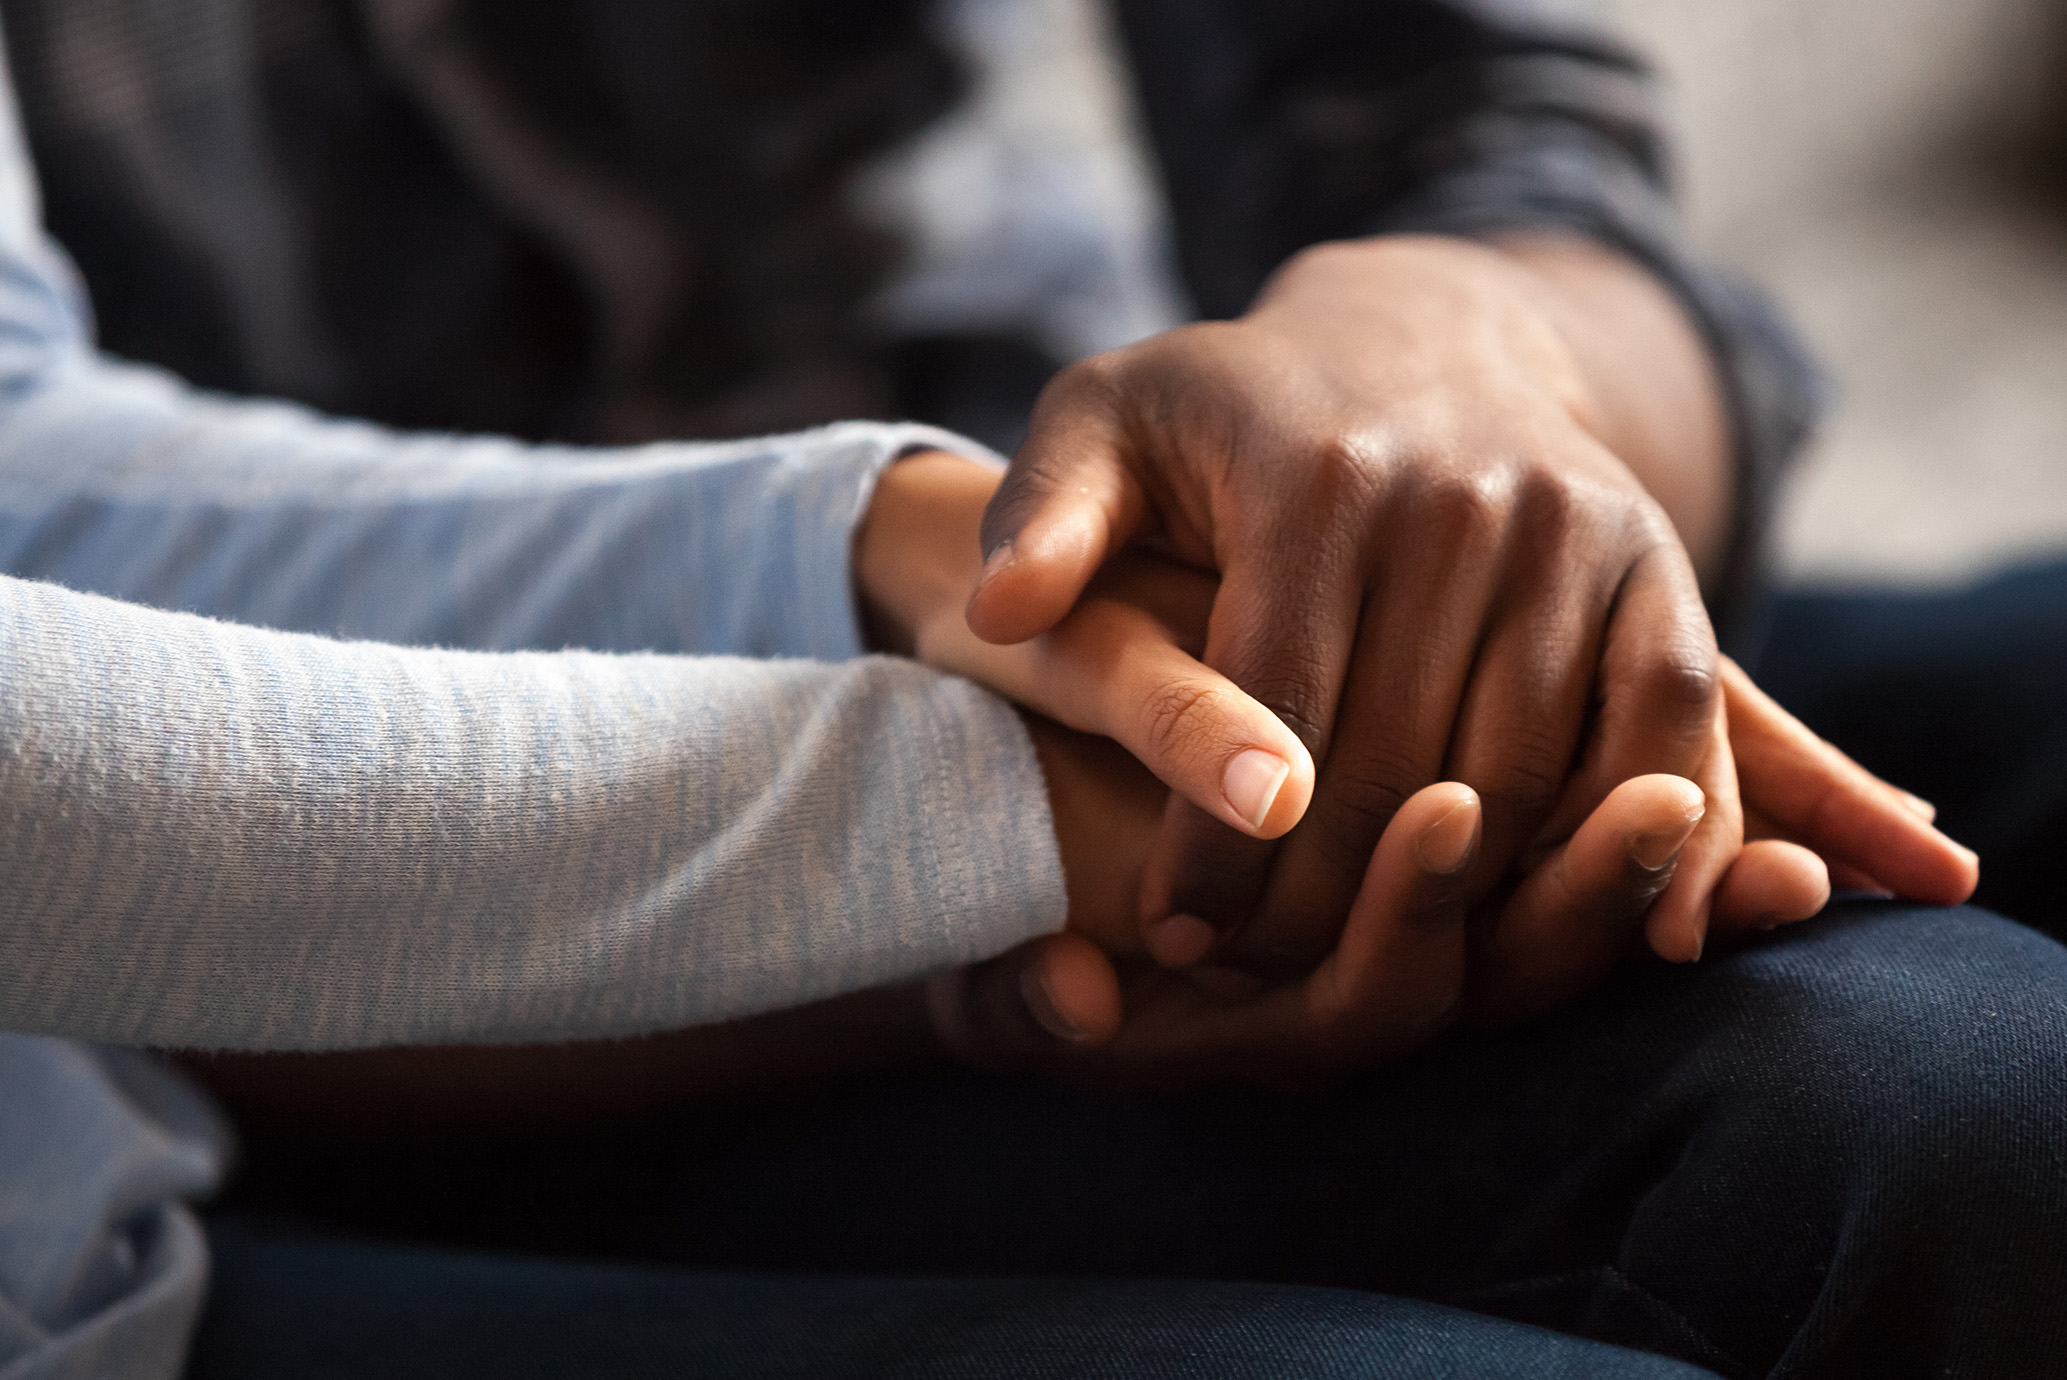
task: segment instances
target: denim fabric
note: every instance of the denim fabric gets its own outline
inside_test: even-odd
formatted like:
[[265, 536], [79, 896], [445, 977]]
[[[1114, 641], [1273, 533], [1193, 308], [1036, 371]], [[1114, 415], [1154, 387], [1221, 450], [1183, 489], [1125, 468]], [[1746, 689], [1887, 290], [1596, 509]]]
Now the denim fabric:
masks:
[[1986, 912], [1858, 902], [1775, 939], [1682, 968], [1634, 962], [1597, 995], [1518, 1031], [1462, 1033], [1347, 1085], [1307, 1096], [1215, 1089], [1180, 1095], [1109, 1094], [967, 1076], [849, 1082], [700, 1103], [675, 1118], [495, 1142], [254, 1142], [240, 1210], [493, 1248], [637, 1257], [712, 1270], [1217, 1279], [1344, 1287], [1429, 1299], [1678, 1358], [1731, 1377], [2055, 1376], [2067, 1327], [2067, 948]]
[[717, 1380], [1031, 1380], [1036, 1377], [1221, 1380], [1696, 1380], [1707, 1373], [1666, 1360], [1440, 1306], [1349, 1291], [1260, 1284], [1069, 1280], [903, 1280], [732, 1275], [328, 1242], [219, 1225], [214, 1232], [217, 1305], [196, 1340], [187, 1380], [429, 1380], [471, 1375], [513, 1380], [661, 1380], [707, 1376]]

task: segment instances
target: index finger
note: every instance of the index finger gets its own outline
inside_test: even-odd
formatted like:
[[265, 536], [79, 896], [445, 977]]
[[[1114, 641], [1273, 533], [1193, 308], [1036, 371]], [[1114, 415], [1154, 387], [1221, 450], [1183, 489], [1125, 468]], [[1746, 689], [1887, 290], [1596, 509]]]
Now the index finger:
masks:
[[1021, 642], [1054, 627], [1077, 602], [1096, 572], [1140, 528], [1146, 508], [1145, 494], [1127, 462], [1127, 441], [1119, 408], [1091, 361], [1067, 370], [1047, 387], [1036, 407], [1028, 436], [985, 509], [980, 530], [985, 566], [965, 612], [970, 628], [986, 642]]
[[[1229, 568], [1216, 595], [1203, 660], [1271, 713], [1304, 746], [1309, 764], [1324, 761], [1364, 602], [1361, 572], [1333, 551], [1264, 540], [1244, 541], [1231, 549], [1251, 553]], [[1146, 870], [1142, 903], [1145, 940], [1156, 959], [1174, 967], [1193, 963], [1253, 914], [1269, 881], [1277, 845], [1246, 837], [1184, 800], [1172, 800]]]

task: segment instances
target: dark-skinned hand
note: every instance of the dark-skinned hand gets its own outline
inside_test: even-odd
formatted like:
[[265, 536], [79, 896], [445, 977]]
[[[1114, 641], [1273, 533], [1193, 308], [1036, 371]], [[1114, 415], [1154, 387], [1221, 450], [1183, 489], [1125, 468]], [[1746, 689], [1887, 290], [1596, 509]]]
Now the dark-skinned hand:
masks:
[[[1146, 943], [1165, 964], [1234, 963], [1271, 978], [1306, 972], [1333, 948], [1381, 834], [1407, 798], [1442, 779], [1468, 784], [1483, 802], [1483, 838], [1463, 890], [1478, 899], [1576, 830], [1619, 783], [1650, 773], [1696, 778], [1712, 753], [1720, 699], [1716, 651], [1682, 526], [1715, 546], [1728, 491], [1719, 424], [1700, 344], [1653, 282], [1600, 250], [1528, 257], [1454, 239], [1400, 238], [1317, 248], [1290, 262], [1240, 321], [1192, 325], [1076, 365], [1052, 383], [983, 525], [988, 564], [967, 616], [979, 637], [1010, 645], [1057, 627], [1105, 564], [1132, 543], [1221, 576], [1201, 657], [1243, 695], [1174, 693], [1154, 701], [1158, 732], [1128, 746], [1179, 789], [1145, 880]], [[1713, 810], [1650, 931], [1661, 955], [1691, 959], [1704, 943], [1704, 904], [1735, 852], [1736, 812]], [[1632, 361], [1583, 323], [1620, 320], [1619, 342], [1654, 335], [1673, 344]], [[1660, 461], [1641, 477], [1630, 455], [1670, 455], [1682, 430], [1700, 457], [1679, 471]], [[1169, 762], [1169, 745], [1204, 743], [1219, 778]], [[1299, 739], [1296, 751], [1256, 727], [1260, 704]], [[1628, 397], [1690, 400], [1653, 415]], [[1496, 954], [1514, 943], [1497, 933], [1482, 941]]]

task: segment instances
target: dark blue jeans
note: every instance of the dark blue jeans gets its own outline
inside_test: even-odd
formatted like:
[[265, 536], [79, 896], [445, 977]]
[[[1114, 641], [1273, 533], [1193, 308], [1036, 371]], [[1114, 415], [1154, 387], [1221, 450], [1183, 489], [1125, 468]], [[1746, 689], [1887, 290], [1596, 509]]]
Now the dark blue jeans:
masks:
[[[196, 1377], [412, 1375], [1671, 1375], [1670, 1356], [1727, 1376], [2050, 1376], [2067, 1370], [2067, 948], [1986, 912], [1852, 900], [1812, 924], [1683, 970], [1632, 962], [1596, 995], [1517, 1031], [1460, 1033], [1324, 1094], [1117, 1095], [963, 1075], [870, 1080], [705, 1102], [666, 1122], [497, 1146], [351, 1172], [418, 1181], [412, 1208], [441, 1249], [353, 1245], [275, 1226], [219, 1225], [220, 1283], [196, 1352]], [[1999, 731], [2003, 780], [2030, 765], [2010, 744], [2058, 742], [2067, 695], [2011, 694], [2021, 727], [1988, 697], [2066, 646], [2067, 572], [2053, 572], [2046, 598], [2013, 581], [2018, 617], [1983, 598], [1862, 605], [1920, 679], [1947, 694], [1916, 731]], [[1849, 650], [1843, 607], [1826, 599], [1781, 608], [1767, 670], [1819, 725], [1875, 765], [1873, 714], [1840, 696], [1813, 701], [1815, 658]], [[2005, 679], [1926, 675], [1922, 647], [1946, 618], [1948, 654], [2003, 663]], [[2011, 856], [2053, 857], [2057, 834], [1994, 841]], [[2051, 630], [2052, 650], [1974, 645], [1984, 625], [2011, 643]], [[2016, 815], [2042, 834], [2054, 817], [2041, 805]], [[1923, 713], [1921, 691], [1875, 713]], [[1951, 790], [1922, 781], [1959, 828]], [[640, 1261], [637, 1265], [570, 1264], [569, 1255]]]

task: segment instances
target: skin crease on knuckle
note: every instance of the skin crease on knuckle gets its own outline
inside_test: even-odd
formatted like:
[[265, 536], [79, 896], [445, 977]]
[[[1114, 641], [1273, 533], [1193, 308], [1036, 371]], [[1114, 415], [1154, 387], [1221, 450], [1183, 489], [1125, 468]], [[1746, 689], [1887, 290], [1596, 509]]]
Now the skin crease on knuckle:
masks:
[[1140, 706], [1140, 719], [1145, 743], [1160, 756], [1182, 752], [1187, 757], [1211, 758], [1221, 754], [1224, 746], [1214, 742], [1202, 749], [1200, 741], [1210, 741], [1210, 735], [1201, 735], [1197, 726], [1215, 723], [1224, 698], [1218, 691], [1187, 681], [1175, 681], [1162, 686], [1147, 697]]
[[1441, 552], [1453, 569], [1467, 562], [1492, 561], [1509, 537], [1515, 502], [1515, 475], [1505, 463], [1489, 463], [1475, 470], [1466, 470], [1455, 460], [1431, 460], [1423, 464], [1421, 472], [1401, 484], [1410, 491], [1402, 499], [1393, 542]]

